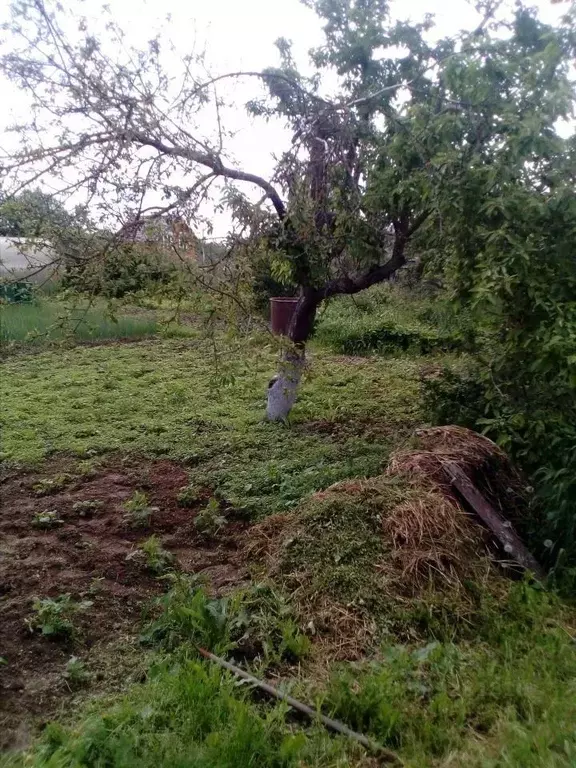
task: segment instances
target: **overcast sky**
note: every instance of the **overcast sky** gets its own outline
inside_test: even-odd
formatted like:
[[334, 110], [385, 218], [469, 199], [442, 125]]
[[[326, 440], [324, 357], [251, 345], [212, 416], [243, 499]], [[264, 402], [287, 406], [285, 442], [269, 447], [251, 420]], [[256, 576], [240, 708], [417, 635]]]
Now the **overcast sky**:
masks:
[[[143, 35], [150, 34], [144, 18], [158, 18], [159, 8], [171, 11], [174, 21], [170, 32], [180, 46], [188, 40], [195, 40], [198, 48], [206, 47], [207, 61], [211, 70], [218, 73], [239, 70], [258, 70], [278, 62], [274, 41], [282, 36], [292, 41], [296, 60], [303, 70], [308, 66], [308, 51], [323, 42], [321, 22], [314, 12], [297, 0], [284, 0], [280, 3], [264, 0], [166, 0], [166, 4], [157, 0], [151, 0], [141, 5], [130, 0], [111, 0], [111, 8], [121, 8], [122, 18], [128, 22], [135, 4], [144, 9], [138, 23]], [[433, 13], [436, 21], [435, 36], [440, 37], [453, 34], [462, 29], [472, 29], [481, 19], [474, 9], [474, 3], [466, 0], [392, 0], [391, 8], [394, 18], [419, 21], [428, 13]], [[271, 154], [289, 140], [278, 126], [267, 125], [261, 120], [251, 120], [240, 111], [236, 116], [238, 134], [233, 146], [236, 157], [254, 172], [268, 175], [272, 167]], [[544, 21], [553, 21], [559, 19], [566, 7], [547, 0], [534, 0], [532, 4], [539, 7]], [[249, 98], [254, 89], [254, 82], [236, 84], [237, 94]]]
[[[284, 0], [280, 3], [262, 0], [108, 0], [112, 15], [135, 45], [144, 44], [162, 27], [181, 52], [205, 49], [208, 68], [215, 74], [238, 70], [259, 70], [278, 62], [274, 41], [282, 35], [292, 41], [296, 60], [304, 70], [307, 65], [307, 51], [322, 42], [321, 23], [314, 13], [296, 0]], [[254, 81], [238, 82], [224, 95], [233, 97], [240, 107], [227, 115], [228, 127], [238, 131], [230, 148], [239, 167], [269, 177], [273, 166], [272, 156], [287, 146], [289, 136], [279, 123], [266, 124], [262, 119], [251, 120], [241, 106], [258, 90]], [[434, 13], [437, 25], [435, 36], [450, 35], [461, 29], [473, 29], [480, 18], [467, 0], [443, 0], [434, 4], [426, 0], [392, 0], [392, 13], [395, 18], [420, 20], [427, 11]], [[0, 81], [0, 125], [7, 125], [23, 108], [23, 102], [13, 88]], [[555, 4], [550, 0], [533, 0], [545, 21], [557, 20], [566, 8], [566, 4]], [[78, 4], [79, 12], [97, 20], [101, 17], [101, 0], [85, 0]], [[216, 234], [223, 235], [228, 227], [228, 217], [216, 217]], [[6, 12], [7, 4], [5, 0], [0, 11], [0, 20]], [[75, 5], [79, 0], [68, 0], [67, 4]], [[167, 14], [171, 14], [171, 22], [166, 21]]]

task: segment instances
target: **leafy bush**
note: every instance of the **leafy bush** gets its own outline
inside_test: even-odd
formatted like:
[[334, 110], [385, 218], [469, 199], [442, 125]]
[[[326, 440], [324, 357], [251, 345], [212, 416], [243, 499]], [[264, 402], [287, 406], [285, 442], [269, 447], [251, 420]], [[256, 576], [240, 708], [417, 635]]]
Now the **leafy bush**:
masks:
[[382, 323], [375, 326], [343, 334], [335, 344], [335, 350], [343, 354], [358, 355], [373, 353], [388, 354], [400, 351], [409, 351], [419, 354], [427, 354], [433, 351], [445, 351], [459, 347], [459, 342], [456, 338], [442, 337], [434, 333], [411, 331], [396, 327], [389, 323]]
[[37, 528], [46, 529], [54, 528], [64, 523], [64, 521], [60, 518], [57, 510], [51, 510], [47, 511], [37, 511], [34, 515], [32, 521], [32, 526]]
[[202, 495], [202, 488], [193, 484], [181, 488], [178, 494], [177, 499], [179, 505], [185, 507], [193, 507], [200, 502]]
[[76, 260], [68, 263], [62, 286], [72, 288], [80, 292], [88, 291], [92, 294], [100, 294], [108, 298], [122, 298], [128, 294], [144, 291], [152, 286], [167, 284], [173, 279], [176, 272], [176, 265], [171, 263], [162, 253], [136, 244], [128, 244], [118, 247], [99, 258], [93, 258], [87, 261]]
[[473, 429], [478, 429], [480, 420], [484, 417], [486, 407], [485, 390], [478, 370], [472, 369], [462, 372], [457, 372], [446, 366], [439, 376], [422, 379], [422, 395], [424, 410], [430, 420], [437, 425], [455, 424]]
[[237, 595], [237, 612], [231, 625], [230, 635], [233, 646], [233, 654], [251, 658], [256, 656], [263, 657], [269, 664], [284, 661], [294, 662], [306, 656], [311, 646], [308, 637], [302, 633], [295, 619], [293, 608], [280, 592], [269, 583], [255, 584]]
[[214, 536], [226, 523], [226, 518], [220, 513], [220, 505], [217, 499], [212, 497], [201, 511], [199, 511], [194, 519], [194, 525], [197, 531], [208, 536]]
[[280, 268], [284, 263], [276, 253], [261, 247], [255, 247], [248, 250], [248, 257], [250, 272], [250, 287], [253, 304], [257, 312], [267, 319], [270, 315], [270, 307], [269, 302], [271, 297], [289, 297], [297, 294], [297, 285], [291, 278], [290, 274]]
[[155, 574], [160, 575], [170, 569], [174, 561], [174, 556], [168, 551], [163, 548], [161, 543], [156, 535], [152, 535], [139, 545], [139, 549], [143, 554], [147, 568]]
[[538, 105], [532, 103], [533, 119], [522, 108], [506, 127], [506, 141], [490, 160], [443, 168], [443, 181], [453, 192], [439, 200], [438, 214], [444, 225], [427, 228], [428, 246], [442, 256], [444, 272], [460, 301], [471, 312], [478, 334], [477, 357], [483, 394], [482, 415], [476, 424], [509, 452], [531, 477], [548, 516], [536, 546], [549, 538], [552, 563], [564, 548], [568, 556], [565, 564], [576, 563], [576, 273], [574, 246], [576, 239], [576, 175], [574, 135], [563, 139], [555, 131], [556, 122], [573, 98], [573, 91], [554, 77], [560, 72], [560, 57], [552, 65], [552, 49], [546, 47], [550, 30], [518, 11], [515, 34], [533, 46], [533, 62], [549, 61]]
[[[458, 424], [472, 428], [484, 433], [504, 448], [529, 477], [536, 491], [538, 501], [543, 509], [544, 521], [528, 543], [552, 567], [560, 556], [569, 566], [576, 557], [576, 415], [576, 404], [556, 389], [548, 389], [546, 384], [534, 379], [528, 382], [523, 378], [522, 369], [518, 366], [517, 377], [497, 380], [489, 367], [475, 366], [467, 371], [459, 373], [446, 369], [441, 377], [423, 381], [423, 402], [429, 418], [436, 424]], [[560, 553], [568, 551], [568, 559]]]
[[90, 681], [90, 675], [86, 668], [86, 663], [76, 656], [72, 656], [67, 663], [64, 672], [64, 677], [69, 685], [74, 688], [80, 687]]
[[310, 646], [309, 640], [300, 630], [295, 620], [291, 606], [274, 588], [266, 584], [258, 584], [222, 598], [209, 598], [195, 580], [185, 575], [171, 575], [172, 586], [168, 593], [159, 599], [161, 614], [147, 629], [142, 637], [142, 641], [171, 651], [182, 645], [196, 653], [195, 646], [201, 646], [222, 654], [231, 651], [246, 658], [263, 657], [269, 664], [285, 660], [293, 661], [306, 656]]
[[321, 316], [316, 334], [316, 338], [339, 353], [353, 355], [376, 354], [393, 354], [402, 351], [423, 354], [462, 348], [467, 340], [468, 331], [464, 332], [465, 325], [446, 302], [425, 300], [403, 290], [387, 286], [379, 286], [377, 290], [372, 290], [351, 300], [347, 297], [333, 301]]
[[133, 494], [131, 498], [124, 502], [123, 507], [125, 511], [124, 519], [132, 528], [145, 528], [149, 526], [153, 514], [158, 511], [158, 507], [150, 506], [148, 498], [145, 492], [136, 490]]
[[193, 646], [198, 645], [217, 652], [224, 652], [230, 647], [230, 599], [210, 599], [192, 578], [184, 575], [174, 575], [172, 579], [172, 588], [158, 600], [161, 611], [159, 617], [149, 626], [142, 636], [142, 641], [148, 644], [159, 646], [170, 651], [184, 643]]
[[50, 478], [43, 478], [36, 482], [32, 487], [32, 489], [37, 496], [43, 496], [59, 492], [73, 479], [71, 475], [67, 473], [63, 473]]
[[103, 506], [103, 502], [99, 500], [81, 500], [74, 503], [72, 509], [81, 517], [88, 517], [98, 512]]
[[133, 246], [127, 246], [113, 253], [105, 262], [101, 281], [101, 293], [110, 298], [120, 298], [129, 293], [133, 293], [144, 290], [152, 284], [165, 283], [169, 282], [175, 271], [175, 266], [170, 264], [158, 254], [146, 252]]
[[6, 302], [9, 303], [28, 303], [32, 301], [34, 297], [34, 290], [32, 284], [26, 281], [21, 281], [15, 282], [6, 280], [0, 280], [0, 303]]

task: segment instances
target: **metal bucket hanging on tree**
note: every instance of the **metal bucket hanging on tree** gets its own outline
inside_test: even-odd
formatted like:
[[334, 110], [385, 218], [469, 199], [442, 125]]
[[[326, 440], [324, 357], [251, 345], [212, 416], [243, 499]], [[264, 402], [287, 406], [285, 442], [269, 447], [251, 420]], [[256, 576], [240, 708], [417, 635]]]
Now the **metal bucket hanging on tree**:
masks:
[[299, 300], [299, 297], [272, 297], [270, 300], [270, 307], [271, 329], [274, 334], [279, 335], [287, 336], [292, 318]]

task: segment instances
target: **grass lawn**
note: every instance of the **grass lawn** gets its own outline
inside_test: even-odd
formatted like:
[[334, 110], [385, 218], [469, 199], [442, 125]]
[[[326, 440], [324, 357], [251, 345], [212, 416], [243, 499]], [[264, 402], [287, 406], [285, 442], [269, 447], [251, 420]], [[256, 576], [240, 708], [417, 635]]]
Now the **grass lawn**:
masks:
[[[131, 345], [78, 346], [9, 357], [2, 366], [2, 459], [16, 491], [19, 476], [26, 487], [25, 514], [54, 509], [62, 516], [61, 526], [37, 533], [37, 548], [53, 542], [60, 554], [68, 545], [76, 564], [97, 562], [84, 540], [73, 535], [75, 527], [98, 548], [94, 533], [99, 514], [113, 528], [123, 510], [146, 506], [144, 496], [127, 499], [128, 477], [139, 460], [155, 467], [156, 477], [180, 471], [193, 504], [206, 504], [204, 519], [215, 525], [213, 534], [193, 532], [195, 512], [179, 508], [177, 527], [134, 531], [125, 527], [116, 541], [132, 548], [117, 555], [116, 574], [128, 559], [131, 577], [145, 567], [150, 590], [166, 592], [161, 607], [135, 623], [136, 637], [144, 624], [145, 673], [115, 693], [93, 679], [70, 699], [59, 724], [51, 724], [26, 752], [7, 753], [0, 765], [58, 767], [231, 766], [376, 766], [379, 760], [351, 741], [294, 718], [283, 706], [259, 700], [227, 674], [196, 657], [196, 642], [226, 654], [247, 645], [261, 649], [254, 655], [245, 649], [239, 662], [396, 752], [407, 766], [418, 768], [569, 768], [576, 765], [576, 613], [549, 594], [521, 582], [506, 589], [501, 600], [488, 605], [478, 638], [422, 631], [400, 638], [387, 637], [370, 655], [351, 659], [328, 658], [312, 627], [319, 619], [311, 608], [304, 620], [273, 570], [265, 574], [263, 555], [253, 554], [240, 585], [229, 584], [215, 595], [199, 589], [191, 568], [170, 578], [162, 544], [180, 554], [202, 547], [210, 566], [230, 542], [219, 528], [219, 512], [231, 515], [237, 561], [251, 538], [250, 525], [275, 513], [289, 514], [310, 494], [346, 478], [368, 477], [381, 473], [392, 450], [404, 445], [423, 420], [418, 389], [420, 369], [451, 361], [453, 353], [418, 354], [410, 343], [401, 355], [355, 357], [334, 352], [334, 330], [322, 329], [310, 355], [311, 365], [289, 427], [263, 422], [266, 384], [275, 366], [275, 353], [263, 337], [243, 339], [213, 345], [198, 339], [148, 339]], [[90, 601], [82, 627], [89, 634], [90, 612], [131, 583], [105, 572], [101, 579], [115, 589], [99, 598], [87, 588], [76, 598]], [[79, 635], [69, 646], [37, 636], [35, 648], [84, 658], [90, 670], [92, 652]], [[119, 466], [103, 479], [85, 480], [107, 462]], [[99, 512], [94, 489], [108, 482], [100, 503], [119, 506]], [[125, 629], [124, 623], [107, 654], [110, 667]], [[70, 474], [49, 475], [50, 462], [64, 463]], [[16, 547], [31, 531], [9, 531]], [[179, 482], [171, 484], [171, 510], [176, 510]], [[152, 496], [150, 505], [168, 505], [167, 496]], [[49, 577], [57, 582], [59, 567], [55, 559]], [[131, 654], [138, 656], [138, 641], [132, 637]]]
[[207, 342], [175, 340], [147, 341], [135, 345], [83, 347], [14, 358], [5, 363], [0, 392], [5, 408], [2, 418], [3, 458], [13, 462], [36, 462], [56, 452], [71, 451], [83, 458], [113, 451], [125, 451], [181, 459], [191, 468], [191, 480], [209, 484], [235, 505], [263, 515], [289, 507], [306, 494], [344, 478], [374, 474], [384, 465], [391, 447], [407, 437], [419, 420], [418, 372], [424, 361], [416, 358], [366, 360], [333, 356], [320, 349], [313, 350], [311, 371], [293, 415], [292, 429], [264, 423], [265, 388], [275, 365], [274, 353], [256, 342], [243, 342], [234, 348], [221, 347], [218, 367]]
[[25, 345], [42, 346], [48, 343], [68, 339], [76, 341], [89, 341], [115, 339], [140, 338], [155, 334], [159, 328], [154, 317], [122, 315], [113, 320], [102, 304], [71, 307], [55, 299], [39, 298], [30, 303], [6, 304], [0, 307], [0, 345]]

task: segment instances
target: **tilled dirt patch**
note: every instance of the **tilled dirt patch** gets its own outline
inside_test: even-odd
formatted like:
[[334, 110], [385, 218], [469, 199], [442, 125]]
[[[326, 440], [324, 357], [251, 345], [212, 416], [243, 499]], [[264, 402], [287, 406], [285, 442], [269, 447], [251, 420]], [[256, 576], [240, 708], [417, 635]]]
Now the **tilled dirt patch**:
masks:
[[[119, 652], [116, 648], [133, 646], [142, 624], [142, 609], [167, 586], [148, 570], [142, 558], [134, 557], [138, 544], [153, 534], [176, 557], [176, 567], [186, 572], [205, 575], [214, 594], [247, 578], [242, 552], [246, 523], [232, 519], [212, 538], [200, 535], [193, 522], [198, 509], [181, 506], [177, 496], [188, 480], [185, 469], [173, 461], [115, 457], [82, 475], [77, 472], [78, 462], [64, 456], [47, 462], [39, 471], [26, 473], [6, 472], [0, 491], [0, 748], [24, 745], [37, 725], [49, 719], [76, 695], [65, 675], [66, 664], [73, 655], [83, 660], [88, 670], [105, 667], [114, 678], [114, 664], [102, 659], [102, 654]], [[34, 598], [54, 598], [68, 593], [74, 601], [89, 601], [92, 605], [74, 617], [75, 631], [73, 638], [53, 640], [28, 627]], [[147, 527], [132, 528], [126, 518], [125, 504], [137, 490], [146, 494], [150, 506], [155, 508]], [[36, 527], [41, 513], [53, 513], [58, 522], [47, 528]], [[89, 689], [96, 688], [101, 671], [90, 676]], [[118, 675], [126, 676], [127, 666], [118, 659]]]

